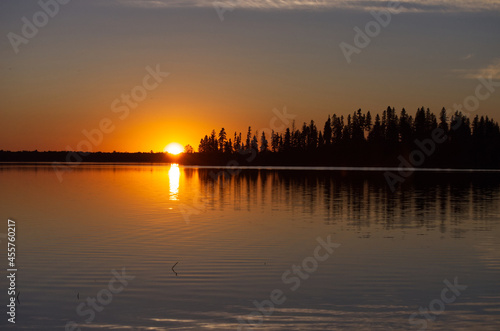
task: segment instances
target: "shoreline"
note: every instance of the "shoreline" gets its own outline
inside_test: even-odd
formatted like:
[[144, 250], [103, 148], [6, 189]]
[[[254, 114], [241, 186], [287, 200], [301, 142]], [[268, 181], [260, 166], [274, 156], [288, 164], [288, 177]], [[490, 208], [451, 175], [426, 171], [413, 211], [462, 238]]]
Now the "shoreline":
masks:
[[[52, 166], [56, 164], [71, 167], [100, 166], [168, 166], [176, 164], [185, 169], [227, 169], [250, 170], [295, 171], [339, 171], [362, 172], [372, 172], [401, 171], [400, 167], [383, 167], [343, 166], [304, 166], [284, 165], [280, 166], [272, 165], [237, 166], [217, 165], [190, 165], [173, 162], [115, 162], [111, 161], [107, 162], [84, 162], [80, 163], [68, 162], [3, 162], [0, 161], [0, 166]], [[405, 171], [420, 172], [464, 173], [500, 173], [500, 169], [462, 168], [429, 168], [423, 167], [421, 168], [404, 168]]]

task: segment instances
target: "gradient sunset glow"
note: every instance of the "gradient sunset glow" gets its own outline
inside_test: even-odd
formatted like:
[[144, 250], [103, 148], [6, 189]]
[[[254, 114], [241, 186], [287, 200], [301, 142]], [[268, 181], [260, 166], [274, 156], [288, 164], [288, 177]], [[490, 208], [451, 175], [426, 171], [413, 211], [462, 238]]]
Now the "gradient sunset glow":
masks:
[[[231, 1], [218, 8], [210, 1], [74, 0], [60, 7], [58, 13], [15, 51], [8, 37], [9, 32], [22, 36], [23, 16], [32, 21], [33, 15], [42, 10], [38, 2], [9, 0], [0, 2], [2, 61], [0, 65], [2, 107], [0, 125], [0, 150], [77, 150], [81, 140], [95, 138], [94, 151], [163, 152], [167, 142], [175, 141], [184, 146], [189, 144], [196, 149], [204, 133], [224, 127], [230, 136], [236, 131], [245, 132], [249, 124], [255, 130], [268, 128], [274, 109], [287, 108], [299, 126], [312, 119], [321, 124], [332, 113], [347, 115], [360, 108], [364, 111], [380, 112], [389, 105], [399, 110], [404, 107], [410, 114], [423, 105], [438, 113], [442, 107], [451, 108], [475, 92], [479, 77], [489, 73], [495, 79], [500, 79], [500, 45], [493, 36], [500, 35], [500, 1], [400, 1], [400, 10], [369, 44], [347, 62], [339, 45], [343, 42], [353, 44], [357, 26], [361, 29], [374, 18], [371, 12], [385, 10], [388, 2], [376, 0], [366, 1]], [[490, 98], [481, 101], [476, 114], [499, 118], [500, 94], [493, 92]], [[107, 125], [101, 139], [95, 133], [104, 119]]]

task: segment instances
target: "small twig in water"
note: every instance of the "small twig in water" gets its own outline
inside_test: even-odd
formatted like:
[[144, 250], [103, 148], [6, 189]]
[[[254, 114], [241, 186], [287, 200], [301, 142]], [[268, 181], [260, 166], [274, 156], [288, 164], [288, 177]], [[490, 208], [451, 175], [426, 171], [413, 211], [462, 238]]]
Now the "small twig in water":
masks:
[[177, 262], [171, 267], [173, 268], [171, 268], [173, 272], [174, 272], [176, 276], [178, 276], [177, 271], [176, 273], [174, 269], [175, 267], [179, 262]]

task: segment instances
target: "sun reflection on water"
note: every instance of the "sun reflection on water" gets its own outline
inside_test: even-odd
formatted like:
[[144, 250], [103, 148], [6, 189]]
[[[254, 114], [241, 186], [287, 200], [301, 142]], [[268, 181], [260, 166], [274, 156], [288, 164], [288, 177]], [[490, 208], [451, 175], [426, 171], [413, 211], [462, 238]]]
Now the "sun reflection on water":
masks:
[[171, 164], [168, 174], [169, 178], [169, 189], [170, 187], [169, 195], [169, 199], [174, 201], [178, 201], [179, 199], [178, 195], [179, 195], [180, 170], [178, 164]]

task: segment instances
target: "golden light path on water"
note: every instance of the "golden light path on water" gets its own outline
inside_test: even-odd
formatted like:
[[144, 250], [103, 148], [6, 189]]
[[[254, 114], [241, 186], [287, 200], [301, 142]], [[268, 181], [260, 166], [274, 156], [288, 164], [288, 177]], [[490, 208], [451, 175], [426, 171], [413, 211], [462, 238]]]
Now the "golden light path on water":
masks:
[[171, 164], [168, 174], [169, 180], [169, 200], [176, 201], [178, 201], [180, 177], [180, 172], [179, 165], [177, 164]]

